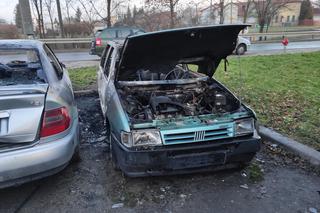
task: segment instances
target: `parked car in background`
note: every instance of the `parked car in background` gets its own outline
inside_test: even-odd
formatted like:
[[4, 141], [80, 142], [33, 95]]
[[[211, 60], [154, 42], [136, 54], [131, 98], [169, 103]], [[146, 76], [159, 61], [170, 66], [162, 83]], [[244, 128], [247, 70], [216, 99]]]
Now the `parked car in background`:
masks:
[[78, 149], [79, 143], [79, 132], [78, 113], [74, 98], [71, 82], [69, 78], [68, 73], [63, 64], [60, 63], [52, 51], [47, 45], [35, 40], [1, 40], [0, 43], [0, 188], [19, 184], [41, 178], [61, 171], [71, 160], [79, 157]]
[[101, 56], [102, 52], [106, 46], [108, 41], [117, 40], [122, 40], [131, 35], [136, 35], [140, 34], [145, 33], [145, 31], [139, 28], [131, 27], [109, 27], [111, 28], [107, 28], [100, 30], [97, 31], [94, 36], [91, 43], [91, 47], [90, 54], [95, 55]]
[[248, 49], [248, 48], [251, 44], [250, 40], [247, 39], [243, 37], [239, 36], [238, 37], [237, 44], [235, 50], [235, 54], [240, 55], [242, 55], [246, 53]]
[[238, 33], [247, 25], [222, 25], [216, 26], [186, 28], [162, 31], [133, 36], [129, 36], [125, 41], [109, 41], [102, 55], [98, 73], [98, 89], [101, 107], [104, 116], [110, 127], [110, 152], [114, 167], [123, 171], [126, 175], [134, 177], [141, 176], [187, 173], [243, 166], [250, 162], [260, 147], [260, 138], [257, 132], [255, 113], [219, 82], [213, 76], [221, 60], [225, 60], [235, 49]]

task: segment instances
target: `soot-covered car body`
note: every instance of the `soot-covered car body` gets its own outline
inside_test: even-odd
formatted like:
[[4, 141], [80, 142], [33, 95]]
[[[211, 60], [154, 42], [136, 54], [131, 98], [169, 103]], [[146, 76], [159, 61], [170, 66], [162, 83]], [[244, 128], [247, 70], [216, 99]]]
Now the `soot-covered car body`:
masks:
[[32, 40], [1, 40], [0, 43], [0, 188], [16, 185], [44, 177], [59, 172], [68, 164], [72, 157], [76, 157], [79, 141], [79, 133], [78, 114], [68, 73], [64, 67], [58, 60], [48, 46], [38, 41]]
[[[169, 30], [128, 37], [124, 42], [110, 42], [103, 53], [98, 74], [98, 87], [102, 111], [110, 126], [110, 145], [113, 163], [115, 167], [121, 169], [126, 175], [135, 177], [140, 176], [186, 173], [232, 167], [248, 163], [260, 148], [260, 139], [255, 128], [256, 119], [253, 111], [241, 102], [226, 88], [212, 77], [220, 62], [233, 52], [236, 44], [239, 31], [243, 29], [246, 25], [226, 25]], [[197, 73], [188, 68], [197, 69]]]

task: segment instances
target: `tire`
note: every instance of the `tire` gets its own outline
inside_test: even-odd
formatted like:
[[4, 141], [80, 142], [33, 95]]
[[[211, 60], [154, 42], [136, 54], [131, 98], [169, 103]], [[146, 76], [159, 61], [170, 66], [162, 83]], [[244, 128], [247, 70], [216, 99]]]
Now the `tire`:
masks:
[[245, 44], [239, 44], [236, 49], [236, 54], [239, 55], [244, 55], [247, 50], [247, 48]]
[[74, 153], [71, 159], [71, 163], [77, 163], [81, 161], [80, 148], [78, 144], [74, 151]]

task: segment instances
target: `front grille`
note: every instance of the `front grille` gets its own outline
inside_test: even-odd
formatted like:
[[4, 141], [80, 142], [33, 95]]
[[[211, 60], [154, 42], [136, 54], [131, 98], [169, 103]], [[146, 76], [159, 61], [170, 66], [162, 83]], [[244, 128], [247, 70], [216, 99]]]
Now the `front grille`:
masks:
[[163, 140], [164, 144], [176, 144], [189, 143], [206, 141], [210, 141], [220, 139], [233, 137], [234, 135], [234, 127], [233, 123], [227, 123], [229, 124], [224, 124], [208, 126], [191, 128], [180, 129], [170, 130], [165, 130], [161, 131], [161, 133]]

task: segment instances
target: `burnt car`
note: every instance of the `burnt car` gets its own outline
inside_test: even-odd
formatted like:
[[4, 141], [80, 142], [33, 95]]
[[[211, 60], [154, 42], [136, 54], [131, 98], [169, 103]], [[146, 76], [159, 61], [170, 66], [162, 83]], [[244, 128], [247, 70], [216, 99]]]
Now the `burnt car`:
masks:
[[47, 45], [35, 40], [1, 40], [0, 43], [0, 188], [17, 185], [57, 173], [67, 166], [71, 159], [77, 160], [79, 156], [78, 148], [79, 144], [79, 125], [77, 108], [75, 102], [71, 83], [64, 65], [60, 63], [52, 51]]
[[110, 127], [110, 152], [114, 167], [121, 170], [127, 175], [133, 177], [152, 175], [161, 175], [185, 173], [213, 170], [243, 166], [250, 162], [260, 147], [260, 138], [257, 132], [255, 113], [224, 86], [213, 77], [218, 65], [230, 55], [236, 47], [238, 33], [247, 25], [222, 25], [214, 26], [177, 29], [148, 33], [142, 35], [130, 36], [123, 42], [110, 42], [103, 52], [98, 73], [98, 88], [102, 112]]

